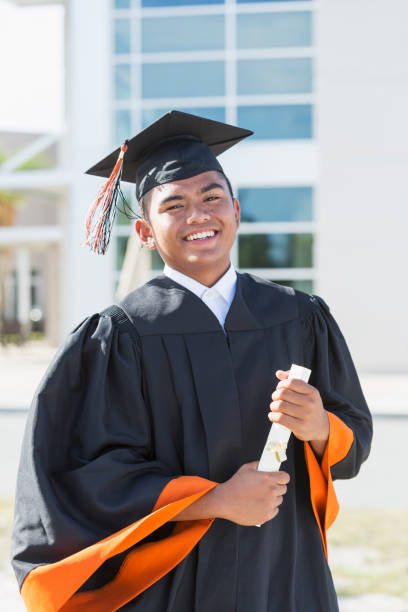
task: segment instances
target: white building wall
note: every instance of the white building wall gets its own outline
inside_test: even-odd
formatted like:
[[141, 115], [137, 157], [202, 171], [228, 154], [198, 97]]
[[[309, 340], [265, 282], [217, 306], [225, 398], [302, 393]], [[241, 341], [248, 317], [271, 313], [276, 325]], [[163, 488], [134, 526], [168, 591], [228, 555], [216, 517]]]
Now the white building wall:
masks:
[[315, 185], [317, 177], [317, 150], [314, 140], [284, 141], [256, 141], [248, 139], [222, 154], [219, 158], [225, 172], [233, 184], [238, 187], [263, 186], [278, 186]]
[[331, 307], [346, 338], [359, 371], [385, 373], [406, 373], [408, 366], [408, 323], [407, 316], [408, 288], [405, 269], [408, 258], [407, 228], [408, 224], [408, 124], [407, 120], [408, 96], [408, 5], [406, 0], [333, 0], [320, 2], [317, 14], [317, 34], [318, 58], [316, 70], [318, 99], [316, 113], [317, 142], [320, 158], [320, 174], [317, 193], [319, 233], [316, 252], [318, 277], [315, 292], [323, 296]]

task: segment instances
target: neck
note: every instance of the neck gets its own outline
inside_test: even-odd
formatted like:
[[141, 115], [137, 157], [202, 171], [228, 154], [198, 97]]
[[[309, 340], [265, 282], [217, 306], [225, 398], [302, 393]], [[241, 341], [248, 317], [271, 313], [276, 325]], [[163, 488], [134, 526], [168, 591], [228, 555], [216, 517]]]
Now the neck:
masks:
[[182, 269], [171, 266], [170, 267], [187, 276], [208, 287], [211, 287], [226, 273], [230, 266], [230, 261], [222, 267], [218, 267], [215, 270], [212, 266], [210, 269], [207, 268], [191, 270], [189, 269]]

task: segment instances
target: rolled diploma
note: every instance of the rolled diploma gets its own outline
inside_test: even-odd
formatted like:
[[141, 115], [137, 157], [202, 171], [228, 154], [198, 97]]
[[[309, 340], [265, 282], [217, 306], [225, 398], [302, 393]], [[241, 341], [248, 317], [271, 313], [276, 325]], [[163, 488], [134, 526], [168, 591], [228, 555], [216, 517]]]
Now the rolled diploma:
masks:
[[[258, 466], [258, 471], [267, 471], [269, 472], [278, 471], [282, 462], [286, 460], [286, 449], [291, 433], [289, 429], [278, 423], [272, 423], [270, 431]], [[292, 363], [288, 378], [295, 378], [300, 379], [307, 383], [311, 373], [309, 369]], [[259, 527], [262, 525], [256, 525]]]

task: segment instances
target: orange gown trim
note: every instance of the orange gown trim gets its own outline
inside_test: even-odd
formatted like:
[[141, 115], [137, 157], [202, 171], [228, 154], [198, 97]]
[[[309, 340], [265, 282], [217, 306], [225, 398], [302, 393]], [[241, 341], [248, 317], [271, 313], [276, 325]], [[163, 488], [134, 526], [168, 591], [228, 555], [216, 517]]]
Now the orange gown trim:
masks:
[[[166, 574], [184, 559], [213, 523], [214, 518], [177, 522], [171, 534], [163, 540], [142, 544], [128, 554], [120, 570], [112, 581], [98, 590], [74, 594], [107, 559], [127, 550], [160, 527], [217, 485], [217, 483], [198, 476], [181, 476], [171, 480], [162, 490], [150, 514], [99, 542], [55, 563], [38, 566], [28, 574], [22, 586], [21, 593], [29, 612], [74, 612], [85, 609], [89, 612], [110, 612], [119, 608], [142, 592]], [[305, 454], [310, 483], [311, 503], [321, 535], [325, 554], [327, 559], [326, 531], [336, 518], [339, 507], [330, 472], [330, 467], [343, 459], [350, 450], [354, 438], [352, 430], [333, 413], [328, 412], [330, 427], [329, 439], [320, 465], [309, 443], [305, 442]]]
[[310, 493], [312, 506], [321, 535], [326, 559], [328, 559], [326, 531], [332, 525], [336, 518], [339, 510], [339, 506], [331, 474], [330, 467], [334, 465], [346, 457], [351, 447], [354, 439], [353, 432], [341, 419], [331, 412], [327, 411], [330, 426], [329, 437], [320, 465], [317, 459], [312, 448], [308, 442], [304, 443], [305, 451], [305, 455], [310, 482]]
[[28, 574], [22, 585], [21, 594], [29, 612], [47, 612], [83, 610], [105, 612], [116, 610], [165, 575], [187, 555], [209, 528], [214, 520], [213, 518], [178, 522], [169, 537], [157, 542], [144, 543], [127, 556], [122, 567], [113, 581], [98, 590], [74, 594], [107, 559], [127, 550], [170, 520], [218, 484], [198, 476], [181, 476], [171, 480], [163, 489], [151, 513], [127, 527], [88, 547], [55, 563], [38, 566]]

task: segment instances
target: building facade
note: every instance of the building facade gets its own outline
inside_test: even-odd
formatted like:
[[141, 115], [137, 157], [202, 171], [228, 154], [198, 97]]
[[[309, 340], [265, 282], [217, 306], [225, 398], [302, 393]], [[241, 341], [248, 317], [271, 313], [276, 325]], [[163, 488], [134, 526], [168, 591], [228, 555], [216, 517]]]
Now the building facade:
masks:
[[[314, 99], [314, 44], [313, 40], [314, 4], [308, 0], [301, 2], [243, 2], [239, 0], [215, 0], [198, 2], [190, 0], [114, 0], [112, 8], [112, 133], [115, 144], [136, 133], [172, 108], [252, 129], [254, 134], [249, 141], [220, 157], [242, 207], [242, 226], [233, 253], [233, 262], [237, 268], [311, 292], [314, 286], [314, 232], [315, 150], [313, 121]], [[118, 227], [116, 260], [119, 268], [123, 258], [128, 228]], [[162, 263], [156, 253], [152, 258], [153, 271], [161, 268]]]
[[[408, 92], [405, 57], [408, 45], [402, 29], [408, 9], [402, 0], [395, 1], [392, 12], [385, 1], [350, 3], [339, 0], [332, 1], [150, 0], [71, 0], [66, 3], [66, 101], [67, 131], [62, 143], [62, 166], [68, 179], [60, 245], [60, 338], [90, 312], [96, 312], [114, 300], [132, 227], [127, 218], [119, 214], [109, 255], [97, 258], [82, 247], [84, 218], [101, 181], [82, 173], [97, 160], [173, 107], [254, 130], [253, 136], [219, 157], [242, 207], [242, 224], [231, 256], [236, 268], [322, 296], [328, 303], [346, 338], [360, 372], [406, 373], [408, 361], [408, 328], [403, 310], [408, 291], [401, 283], [401, 265], [408, 253], [405, 231], [407, 221], [405, 167], [408, 156], [404, 107]], [[162, 264], [157, 254], [152, 256], [148, 276], [159, 273]], [[123, 190], [135, 207], [132, 186]], [[363, 37], [358, 23], [365, 23]], [[397, 328], [390, 333], [390, 320]]]

